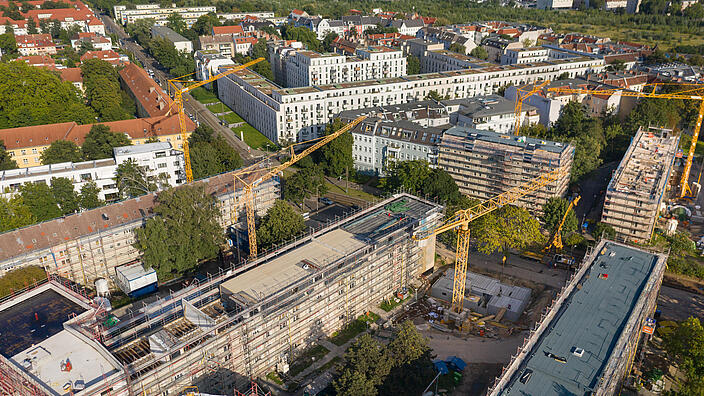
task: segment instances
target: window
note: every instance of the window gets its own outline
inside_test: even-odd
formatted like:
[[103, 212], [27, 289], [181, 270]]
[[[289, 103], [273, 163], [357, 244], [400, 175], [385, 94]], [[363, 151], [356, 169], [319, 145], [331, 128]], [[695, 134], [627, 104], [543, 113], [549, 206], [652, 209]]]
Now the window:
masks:
[[26, 159], [23, 159], [23, 164], [28, 164], [29, 160], [28, 162], [28, 159], [24, 158]]
[[21, 150], [21, 154], [24, 155], [26, 155], [26, 150], [22, 149], [24, 150]]
[[81, 174], [80, 177], [81, 181], [87, 181], [92, 180], [92, 177], [90, 173], [84, 173], [86, 174]]
[[167, 164], [165, 163], [159, 163], [158, 165], [157, 163], [157, 168], [166, 168]]
[[156, 158], [161, 158], [166, 157], [166, 152], [162, 152], [164, 151], [160, 152], [156, 152], [155, 155]]
[[33, 154], [37, 154], [38, 152], [36, 148], [33, 148], [32, 151]]

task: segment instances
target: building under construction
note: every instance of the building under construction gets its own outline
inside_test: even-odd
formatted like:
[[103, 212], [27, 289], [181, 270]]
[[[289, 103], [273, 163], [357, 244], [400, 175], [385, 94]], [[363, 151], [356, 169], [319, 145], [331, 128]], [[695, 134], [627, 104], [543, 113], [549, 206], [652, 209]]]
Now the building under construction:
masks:
[[560, 395], [616, 395], [625, 378], [631, 370], [642, 333], [652, 334], [654, 327], [650, 318], [654, 311], [668, 255], [649, 252], [610, 241], [603, 240], [586, 255], [582, 264], [552, 302], [503, 372], [488, 392], [488, 396], [539, 395], [543, 396]]
[[601, 221], [612, 226], [616, 232], [616, 238], [625, 242], [645, 243], [649, 242], [652, 235], [660, 206], [666, 192], [678, 148], [679, 138], [671, 130], [659, 128], [641, 128], [636, 134], [613, 176], [607, 189]]
[[[134, 246], [135, 239], [134, 230], [141, 227], [147, 219], [152, 218], [157, 194], [152, 193], [146, 195], [0, 234], [0, 276], [9, 270], [30, 265], [42, 266], [51, 274], [55, 274], [79, 283], [91, 286], [96, 279], [102, 278], [114, 283], [115, 268], [139, 259], [139, 252]], [[233, 194], [233, 174], [229, 172], [196, 182], [197, 185], [204, 185], [207, 193], [215, 196], [221, 216], [217, 219], [223, 228], [245, 222], [245, 211], [242, 186], [238, 184]], [[262, 217], [280, 195], [279, 179], [273, 178], [257, 186], [254, 190], [255, 211]]]
[[[415, 241], [411, 237], [420, 227], [434, 227], [442, 218], [442, 206], [405, 194], [400, 194], [295, 241], [254, 261], [230, 268], [148, 305], [137, 307], [118, 318], [111, 318], [98, 301], [89, 301], [76, 292], [57, 283], [56, 279], [0, 305], [0, 323], [22, 322], [16, 337], [0, 340], [0, 389], [10, 395], [44, 395], [67, 394], [72, 388], [82, 395], [154, 395], [177, 394], [187, 386], [196, 385], [202, 393], [231, 394], [233, 389], [275, 369], [285, 371], [298, 352], [338, 329], [405, 287], [418, 286], [420, 274], [433, 267], [435, 240]], [[51, 298], [35, 299], [47, 291], [59, 295]], [[51, 319], [43, 312], [58, 312]], [[62, 306], [47, 308], [48, 301]]]
[[536, 214], [542, 213], [543, 207], [550, 197], [562, 197], [567, 193], [575, 147], [571, 144], [548, 141], [527, 137], [457, 126], [445, 131], [439, 149], [438, 165], [448, 172], [455, 181], [462, 193], [476, 199], [485, 200], [505, 192], [545, 173], [558, 169], [562, 171], [558, 179], [530, 195], [523, 197], [514, 204], [525, 208]]

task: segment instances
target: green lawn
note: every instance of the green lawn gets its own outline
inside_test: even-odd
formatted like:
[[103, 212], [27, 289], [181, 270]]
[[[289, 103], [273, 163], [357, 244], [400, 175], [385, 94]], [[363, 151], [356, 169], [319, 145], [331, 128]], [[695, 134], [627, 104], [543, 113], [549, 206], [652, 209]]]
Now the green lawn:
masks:
[[231, 111], [230, 108], [220, 101], [216, 99], [214, 102], [211, 102], [205, 105], [212, 113], [220, 113], [227, 112]]
[[231, 124], [240, 122], [244, 122], [244, 121], [239, 115], [234, 112], [232, 112], [227, 114], [223, 117], [225, 121]]
[[266, 149], [267, 142], [269, 145], [269, 151], [272, 151], [278, 148], [278, 147], [261, 133], [249, 124], [244, 124], [240, 126], [232, 129], [235, 134], [239, 139], [240, 135], [240, 131], [242, 131], [244, 136], [244, 140], [246, 144], [255, 149], [259, 149], [263, 150]]
[[346, 192], [344, 187], [340, 187], [332, 183], [326, 182], [327, 187], [329, 192], [335, 192], [333, 193], [343, 194], [351, 197], [358, 198], [368, 201], [372, 201], [375, 199], [374, 195], [365, 192], [357, 189], [349, 188], [349, 192]]
[[204, 104], [214, 103], [219, 101], [215, 94], [211, 91], [208, 90], [201, 87], [198, 87], [191, 91], [190, 90], [190, 95], [195, 99]]
[[348, 324], [342, 329], [334, 333], [330, 339], [330, 341], [336, 345], [341, 346], [359, 334], [367, 329], [367, 323], [363, 320], [357, 319], [352, 322]]
[[378, 306], [386, 312], [389, 312], [402, 303], [403, 303], [403, 301], [407, 300], [412, 297], [413, 291], [413, 290], [409, 288], [409, 290], [408, 297], [404, 300], [400, 300], [397, 302], [398, 297], [394, 296], [387, 300], [385, 300]]
[[316, 345], [315, 347], [309, 348], [303, 352], [300, 356], [296, 357], [292, 364], [290, 365], [288, 374], [292, 377], [294, 377], [303, 371], [312, 364], [316, 361], [318, 361], [324, 357], [330, 351], [322, 345]]

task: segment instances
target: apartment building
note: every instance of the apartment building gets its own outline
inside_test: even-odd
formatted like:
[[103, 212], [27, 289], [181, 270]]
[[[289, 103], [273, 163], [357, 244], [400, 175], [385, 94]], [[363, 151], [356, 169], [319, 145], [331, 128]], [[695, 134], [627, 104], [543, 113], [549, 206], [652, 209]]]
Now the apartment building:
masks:
[[[196, 67], [196, 78], [199, 80], [205, 80], [219, 73], [220, 67], [232, 66], [236, 65], [231, 57], [225, 56], [216, 50], [197, 50], [194, 56]], [[209, 86], [212, 84], [208, 84], [205, 86]]]
[[401, 104], [425, 99], [431, 91], [451, 99], [464, 98], [494, 93], [506, 85], [520, 85], [542, 80], [553, 80], [565, 73], [571, 77], [582, 75], [588, 72], [604, 70], [603, 60], [587, 58], [553, 59], [535, 64], [509, 65], [493, 65], [482, 68], [335, 84], [293, 88], [281, 88], [249, 70], [238, 71], [218, 81], [218, 94], [220, 99], [271, 140], [277, 142], [281, 140], [300, 141], [315, 138], [335, 115], [343, 111], [378, 106]]
[[187, 39], [166, 26], [155, 25], [151, 27], [151, 32], [152, 38], [162, 38], [168, 41], [173, 44], [176, 49], [180, 52], [193, 53], [193, 46], [190, 40]]
[[494, 64], [477, 58], [446, 50], [425, 51], [420, 59], [421, 73], [435, 73], [458, 70], [469, 69], [475, 69], [486, 68], [494, 65]]
[[[0, 138], [4, 143], [8, 153], [20, 168], [24, 168], [41, 165], [41, 153], [53, 143], [58, 140], [65, 140], [73, 142], [80, 146], [93, 125], [79, 125], [74, 122], [66, 122], [55, 124], [41, 125], [13, 128], [0, 130]], [[149, 139], [155, 137], [160, 141], [171, 143], [174, 148], [181, 150], [183, 146], [179, 122], [177, 113], [169, 116], [146, 118], [142, 118], [102, 123], [110, 128], [115, 133], [125, 133], [134, 145], [143, 144]], [[186, 137], [197, 127], [190, 119], [186, 119]]]
[[590, 249], [578, 269], [555, 296], [527, 337], [486, 393], [489, 396], [560, 395], [572, 394], [616, 395], [626, 382], [632, 370], [632, 357], [637, 354], [641, 340], [648, 340], [644, 335], [652, 332], [655, 328], [654, 315], [668, 257], [665, 253], [652, 252], [602, 239], [594, 248]]
[[507, 49], [505, 53], [501, 56], [500, 63], [503, 64], [517, 64], [541, 62], [548, 59], [550, 56], [550, 51], [548, 48], [540, 47], [529, 47], [525, 48]]
[[616, 238], [621, 241], [645, 244], [650, 241], [668, 185], [678, 148], [679, 137], [667, 129], [640, 127], [614, 174], [607, 188], [601, 221], [612, 226], [616, 232]]
[[232, 35], [218, 34], [220, 35], [199, 36], [198, 42], [200, 50], [211, 51], [217, 51], [221, 55], [225, 57], [233, 57], [236, 52], [235, 47], [234, 36]]
[[[28, 10], [20, 11], [21, 19], [15, 20], [5, 16], [0, 17], [0, 34], [9, 33], [14, 33], [14, 35], [29, 35], [27, 22], [31, 19], [34, 20], [35, 26], [39, 27], [42, 23], [52, 21], [58, 22], [62, 29], [68, 30], [73, 27], [77, 27], [83, 32], [93, 32], [105, 36], [105, 29], [103, 24], [93, 11], [89, 8], [81, 0], [66, 0], [62, 2], [70, 6], [66, 8], [42, 8], [46, 0], [34, 0]], [[7, 1], [3, 3], [7, 7], [9, 3]]]
[[28, 34], [26, 35], [20, 35], [14, 36], [17, 50], [22, 56], [43, 55], [52, 55], [57, 53], [56, 44], [54, 43], [50, 34]]
[[172, 109], [172, 101], [168, 95], [147, 73], [144, 69], [132, 63], [128, 63], [125, 67], [118, 72], [122, 86], [130, 95], [136, 103], [138, 117], [155, 117], [166, 116]]
[[463, 194], [481, 200], [486, 200], [520, 185], [545, 173], [560, 169], [561, 173], [559, 178], [533, 194], [520, 199], [516, 205], [529, 210], [534, 214], [539, 215], [548, 199], [552, 197], [563, 197], [567, 191], [575, 149], [574, 145], [469, 128], [456, 126], [445, 131], [440, 144], [438, 164], [452, 176]]
[[[100, 324], [108, 313], [90, 309], [87, 299], [50, 282], [48, 286], [57, 291], [55, 306], [65, 299], [82, 299], [78, 313], [88, 312], [51, 328], [53, 338], [74, 336], [76, 340], [58, 345], [47, 340], [42, 346], [54, 356], [89, 356], [103, 365], [78, 365], [69, 375], [68, 381], [83, 377], [86, 382], [85, 396], [96, 396], [107, 391], [115, 396], [124, 396], [137, 393], [166, 395], [180, 393], [186, 386], [197, 386], [199, 392], [211, 394], [232, 394], [232, 390], [274, 370], [288, 372], [291, 363], [306, 349], [405, 288], [421, 286], [420, 275], [434, 266], [435, 241], [414, 241], [411, 234], [421, 227], [432, 227], [442, 219], [442, 206], [405, 194], [393, 197], [289, 244], [264, 257], [222, 270], [199, 283], [145, 306], [142, 312], [119, 316], [119, 327], [91, 326], [85, 318], [98, 318]], [[35, 395], [55, 394], [61, 385], [52, 374], [39, 369], [32, 377], [26, 372], [49, 365], [42, 359], [35, 359], [36, 368], [20, 364], [34, 343], [30, 333], [29, 340], [22, 339], [10, 355], [3, 350], [0, 369], [4, 375], [0, 379], [7, 390], [21, 394], [31, 387]], [[19, 296], [9, 306], [25, 301], [43, 311], [47, 305], [28, 298], [46, 290], [43, 285], [35, 291]], [[0, 318], [9, 321], [7, 308], [3, 305]]]
[[24, 183], [42, 183], [50, 185], [53, 178], [68, 178], [72, 183], [77, 194], [84, 185], [91, 182], [95, 183], [100, 190], [99, 195], [100, 199], [106, 201], [114, 201], [119, 199], [118, 191], [115, 178], [118, 165], [130, 159], [136, 161], [141, 166], [148, 170], [147, 176], [158, 180], [160, 187], [177, 186], [183, 182], [184, 172], [183, 152], [172, 149], [170, 143], [159, 142], [135, 146], [118, 147], [113, 150], [115, 158], [73, 163], [69, 162], [0, 171], [0, 192], [4, 195], [13, 195]]
[[358, 48], [355, 56], [348, 56], [332, 53], [326, 53], [322, 54], [314, 51], [299, 51], [287, 59], [286, 65], [287, 87], [304, 87], [312, 85], [323, 85], [386, 78], [398, 77], [406, 74], [406, 59], [400, 50], [395, 50], [388, 47], [374, 46], [376, 47]]
[[336, 117], [346, 122], [350, 122], [363, 115], [366, 115], [368, 119], [378, 119], [391, 122], [398, 121], [409, 121], [424, 126], [445, 126], [449, 124], [451, 119], [450, 108], [443, 102], [438, 102], [434, 100], [422, 100], [402, 104], [381, 106], [352, 110], [343, 111]]
[[537, 9], [546, 9], [548, 10], [553, 9], [561, 9], [572, 8], [574, 5], [574, 0], [537, 0]]
[[176, 7], [169, 7], [163, 8], [158, 4], [136, 4], [132, 10], [124, 5], [117, 5], [113, 7], [113, 13], [115, 20], [125, 25], [132, 23], [140, 19], [154, 19], [156, 24], [162, 26], [166, 26], [169, 15], [176, 13], [181, 16], [189, 29], [198, 18], [209, 13], [216, 13], [216, 6]]
[[105, 37], [97, 34], [93, 32], [80, 32], [71, 39], [71, 46], [75, 51], [79, 51], [83, 45], [87, 45], [97, 50], [101, 50], [106, 51], [112, 49], [112, 41], [110, 37]]
[[[144, 222], [153, 216], [157, 196], [153, 193], [118, 202], [94, 209], [18, 229], [0, 234], [0, 276], [9, 270], [29, 265], [41, 266], [51, 274], [55, 274], [81, 284], [92, 285], [96, 279], [103, 278], [114, 284], [116, 267], [139, 260], [139, 251], [134, 247], [135, 237], [134, 230], [143, 226]], [[247, 229], [243, 223], [245, 215], [243, 186], [239, 182], [233, 196], [233, 173], [229, 172], [194, 182], [205, 186], [206, 192], [215, 196], [220, 215], [218, 219], [224, 233], [231, 227]], [[275, 178], [261, 184], [254, 189], [255, 212], [262, 217], [280, 195], [279, 181]]]
[[523, 48], [523, 44], [518, 40], [508, 39], [496, 36], [491, 36], [484, 40], [481, 45], [486, 51], [488, 56], [487, 61], [499, 63], [503, 55], [505, 55], [508, 50]]
[[[510, 133], [514, 132], [516, 120], [515, 109], [515, 102], [504, 98], [493, 93], [492, 95], [478, 96], [472, 98], [449, 100], [441, 102], [447, 106], [449, 112], [454, 113], [452, 119], [456, 125], [461, 126], [484, 130], [489, 130], [501, 133]], [[529, 125], [538, 123], [540, 119], [537, 109], [533, 106], [524, 104], [522, 107], [519, 121], [520, 125]]]
[[88, 51], [81, 56], [80, 61], [84, 62], [90, 59], [99, 59], [105, 61], [109, 63], [113, 66], [118, 66], [129, 62], [129, 59], [127, 55], [122, 55], [112, 50], [97, 50], [93, 51]]

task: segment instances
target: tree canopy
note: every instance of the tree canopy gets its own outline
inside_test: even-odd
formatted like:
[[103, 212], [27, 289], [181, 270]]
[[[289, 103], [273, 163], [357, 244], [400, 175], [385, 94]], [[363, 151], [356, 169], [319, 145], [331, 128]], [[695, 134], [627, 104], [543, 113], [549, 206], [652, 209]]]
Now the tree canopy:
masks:
[[[550, 197], [544, 206], [542, 220], [546, 228], [551, 234], [554, 233], [562, 219], [569, 205], [568, 200], [560, 197]], [[578, 222], [574, 210], [570, 209], [563, 226], [561, 234], [563, 237], [572, 232], [577, 230], [578, 226]]]
[[674, 356], [680, 363], [679, 367], [685, 374], [687, 381], [680, 388], [678, 395], [689, 395], [702, 394], [704, 391], [704, 328], [697, 317], [689, 317], [687, 320], [679, 324], [671, 335], [664, 339], [665, 348], [670, 356]]
[[451, 205], [459, 202], [461, 198], [458, 186], [449, 174], [444, 170], [440, 168], [430, 168], [429, 164], [423, 160], [411, 160], [407, 161], [392, 162], [387, 170], [388, 176], [382, 180], [382, 187], [388, 192], [394, 192], [401, 188], [408, 192], [421, 196], [425, 196]]
[[88, 133], [81, 148], [84, 160], [89, 161], [113, 157], [113, 148], [132, 145], [129, 139], [124, 133], [118, 132], [112, 132], [108, 126], [101, 124], [94, 124]]
[[113, 66], [109, 63], [103, 60], [97, 59], [90, 59], [85, 61], [81, 65], [81, 73], [83, 77], [85, 92], [85, 96], [89, 105], [96, 113], [101, 121], [106, 122], [127, 119], [133, 116], [126, 112], [123, 106], [123, 97], [118, 79], [118, 75]]
[[410, 75], [419, 74], [420, 72], [420, 61], [418, 57], [412, 54], [408, 54], [406, 58], [407, 62], [407, 74]]
[[154, 211], [155, 216], [147, 221], [144, 226], [135, 230], [136, 239], [135, 246], [141, 253], [144, 265], [156, 269], [158, 276], [163, 280], [186, 273], [194, 269], [200, 261], [216, 257], [224, 240], [223, 231], [218, 222], [219, 211], [214, 198], [206, 193], [202, 183], [164, 190], [157, 195]]
[[511, 249], [522, 249], [535, 244], [543, 244], [545, 238], [540, 231], [540, 223], [525, 209], [512, 205], [507, 205], [489, 214], [483, 216], [471, 223], [470, 227], [472, 234], [476, 239], [478, 244], [478, 251], [488, 255], [498, 251], [504, 253]]
[[53, 142], [48, 148], [43, 151], [40, 158], [43, 165], [55, 164], [65, 162], [78, 162], [82, 161], [82, 153], [80, 148], [72, 141], [58, 140]]
[[7, 151], [3, 141], [0, 139], [0, 170], [17, 169], [18, 167], [16, 162], [10, 155]]
[[[354, 173], [354, 160], [352, 156], [352, 152], [353, 138], [350, 132], [345, 132], [318, 150], [316, 156], [319, 160], [324, 170], [327, 175], [336, 177], [344, 175], [347, 171]], [[345, 126], [345, 124], [338, 117], [331, 122], [327, 124], [324, 134], [325, 136], [329, 135]]]
[[9, 198], [0, 196], [0, 232], [4, 232], [29, 225], [33, 224], [36, 220], [33, 213], [28, 205], [25, 204], [22, 195], [15, 195]]
[[0, 103], [0, 129], [74, 121], [81, 124], [89, 123], [95, 121], [95, 113], [82, 102], [80, 92], [69, 82], [61, 82], [56, 74], [42, 68], [34, 67], [22, 62], [0, 63], [0, 95], [3, 99]]
[[481, 46], [476, 47], [470, 51], [470, 55], [477, 58], [484, 60], [488, 60], [488, 53], [485, 48]]
[[61, 216], [62, 212], [49, 185], [42, 183], [25, 183], [19, 188], [23, 202], [29, 209], [35, 219], [40, 222], [49, 220]]
[[321, 168], [317, 165], [313, 165], [308, 167], [300, 167], [298, 171], [289, 176], [284, 179], [283, 188], [283, 198], [297, 204], [302, 204], [304, 200], [315, 194], [319, 196], [324, 195], [327, 191], [324, 175]]
[[148, 175], [148, 171], [137, 163], [134, 159], [130, 159], [119, 164], [116, 169], [115, 180], [119, 193], [122, 198], [131, 198], [147, 194], [155, 191], [160, 187], [154, 179]]
[[189, 136], [189, 147], [191, 154], [191, 163], [194, 179], [201, 179], [242, 167], [242, 160], [239, 154], [220, 136], [215, 134], [212, 128], [203, 123]]
[[280, 200], [276, 200], [273, 206], [267, 212], [261, 220], [257, 230], [257, 241], [260, 249], [266, 249], [276, 244], [284, 242], [301, 233], [304, 229], [304, 218], [298, 213], [287, 202]]

